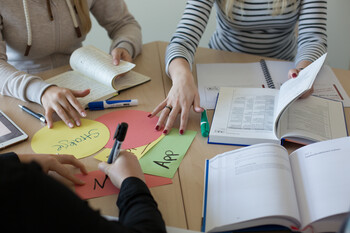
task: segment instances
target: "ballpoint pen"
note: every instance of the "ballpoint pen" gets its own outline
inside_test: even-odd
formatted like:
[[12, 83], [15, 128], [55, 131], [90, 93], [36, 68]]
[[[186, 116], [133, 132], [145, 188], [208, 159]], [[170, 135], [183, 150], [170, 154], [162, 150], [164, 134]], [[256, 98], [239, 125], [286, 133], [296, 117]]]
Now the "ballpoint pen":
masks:
[[34, 117], [40, 120], [41, 122], [46, 123], [46, 119], [45, 118], [42, 114], [38, 113], [37, 113], [26, 107], [21, 105], [18, 105], [21, 109]]
[[91, 110], [102, 110], [108, 108], [125, 107], [130, 106], [134, 106], [138, 105], [138, 100], [136, 99], [132, 99], [130, 100], [114, 100], [100, 101], [92, 102], [88, 103], [88, 109]]
[[120, 152], [121, 147], [126, 135], [128, 127], [128, 124], [124, 122], [120, 123], [122, 124], [118, 124], [113, 138], [115, 141], [109, 156], [108, 159], [107, 163], [110, 164], [114, 163], [114, 162], [117, 158]]
[[206, 110], [204, 110], [201, 114], [201, 123], [200, 121], [201, 129], [201, 133], [203, 137], [208, 137], [210, 128], [209, 125], [207, 114]]

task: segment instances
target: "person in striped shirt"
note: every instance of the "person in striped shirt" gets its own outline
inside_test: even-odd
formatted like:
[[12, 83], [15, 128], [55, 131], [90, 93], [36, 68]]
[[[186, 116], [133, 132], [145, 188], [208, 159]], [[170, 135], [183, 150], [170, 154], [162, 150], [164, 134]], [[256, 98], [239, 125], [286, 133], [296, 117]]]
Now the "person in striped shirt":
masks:
[[209, 42], [209, 47], [214, 49], [252, 54], [286, 60], [295, 61], [295, 68], [288, 72], [288, 78], [296, 78], [299, 71], [307, 66], [327, 51], [326, 21], [327, 17], [327, 0], [188, 0], [182, 17], [166, 51], [166, 71], [173, 83], [172, 87], [166, 99], [159, 104], [148, 117], [152, 117], [161, 112], [156, 128], [166, 134], [170, 131], [177, 116], [181, 114], [179, 133], [183, 134], [186, 129], [187, 121], [191, 105], [196, 113], [204, 111], [200, 106], [199, 94], [191, 71], [195, 53], [208, 21], [212, 7], [215, 5], [217, 12], [216, 18], [217, 22], [217, 27]]

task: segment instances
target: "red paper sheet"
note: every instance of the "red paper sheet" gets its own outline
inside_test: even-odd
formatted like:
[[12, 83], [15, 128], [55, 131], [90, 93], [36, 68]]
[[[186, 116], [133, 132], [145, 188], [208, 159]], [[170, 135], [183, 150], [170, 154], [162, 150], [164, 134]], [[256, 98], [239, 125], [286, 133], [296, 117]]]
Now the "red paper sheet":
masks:
[[[76, 184], [75, 189], [78, 196], [79, 196], [83, 199], [88, 199], [105, 196], [119, 193], [119, 189], [115, 187], [112, 183], [108, 177], [106, 180], [106, 175], [102, 171], [98, 170], [87, 173], [89, 175], [77, 174], [76, 175], [78, 178], [86, 182], [86, 184], [81, 186]], [[172, 180], [169, 178], [167, 178], [145, 174], [146, 183], [149, 188], [162, 185], [171, 184]]]

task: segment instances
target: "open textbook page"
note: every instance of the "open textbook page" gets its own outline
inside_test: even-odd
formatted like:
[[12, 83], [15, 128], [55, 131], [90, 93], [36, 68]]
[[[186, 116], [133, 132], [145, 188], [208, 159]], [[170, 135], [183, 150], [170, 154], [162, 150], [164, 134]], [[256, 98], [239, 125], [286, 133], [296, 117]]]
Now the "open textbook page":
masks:
[[[297, 79], [290, 79], [282, 85], [280, 90], [267, 88], [243, 88], [221, 87], [218, 98], [209, 135], [209, 143], [233, 144], [238, 145], [249, 145], [264, 142], [270, 142], [279, 143], [281, 139], [287, 136], [297, 138], [307, 139], [312, 142], [347, 136], [347, 133], [342, 103], [333, 101], [311, 96], [304, 101], [297, 100], [301, 95], [310, 90], [317, 75], [325, 59], [326, 55], [325, 54], [302, 71]], [[313, 109], [317, 112], [305, 111], [314, 107], [314, 106], [324, 106], [320, 109]], [[323, 122], [319, 122], [321, 110], [323, 113]], [[325, 133], [319, 135], [318, 132], [324, 128]], [[294, 107], [286, 113], [290, 106]], [[296, 101], [299, 102], [293, 106]], [[283, 116], [283, 120], [279, 119]], [[304, 118], [304, 122], [300, 121]]]
[[[201, 106], [210, 109], [214, 109], [217, 97], [220, 87], [245, 87], [268, 88], [260, 62], [255, 62], [253, 63], [223, 63], [201, 64], [196, 64], [197, 70], [198, 89], [200, 96]], [[340, 101], [342, 101], [345, 107], [350, 107], [350, 98], [337, 78], [331, 68], [327, 65], [323, 65], [323, 66], [318, 74], [313, 87], [313, 95]], [[276, 89], [280, 89], [281, 85], [288, 80], [288, 71], [295, 67], [294, 62], [280, 61], [271, 61], [265, 60], [266, 64]]]
[[348, 135], [343, 106], [342, 102], [327, 99], [315, 96], [310, 96], [307, 98], [299, 99], [294, 102], [284, 111], [278, 123], [277, 130], [277, 137], [293, 142], [306, 145], [318, 141], [323, 141], [336, 138], [344, 137]]
[[241, 145], [250, 145], [265, 142], [280, 143], [280, 141], [274, 133], [273, 131], [274, 125], [274, 112], [276, 108], [279, 90], [275, 89], [249, 88], [245, 88], [221, 87], [210, 130], [208, 142], [211, 143], [230, 144]]
[[298, 226], [300, 219], [292, 174], [287, 151], [283, 147], [274, 144], [266, 143], [231, 151], [218, 155], [207, 161], [206, 169], [207, 181], [206, 189], [207, 194], [204, 198], [204, 219], [205, 231], [211, 231], [213, 232], [235, 230], [255, 226], [276, 224], [288, 227], [293, 226]]
[[320, 70], [326, 58], [326, 53], [319, 58], [315, 61], [309, 65], [299, 73], [298, 78], [290, 79], [283, 84], [280, 88], [277, 105], [275, 112], [274, 119], [274, 131], [277, 136], [277, 127], [278, 121], [284, 110], [297, 99], [307, 91], [311, 89], [316, 78], [318, 73]]
[[298, 99], [284, 109], [279, 119], [275, 118], [278, 114], [275, 113], [280, 96], [278, 89], [248, 88], [221, 87], [209, 134], [208, 143], [212, 143], [236, 145], [250, 145], [264, 142], [268, 142], [280, 144], [282, 139], [302, 144], [309, 144], [315, 142], [348, 136], [343, 106], [341, 102], [314, 96], [310, 96], [304, 99]]
[[317, 143], [302, 147], [294, 152], [290, 156], [297, 196], [301, 217], [301, 228], [305, 228], [308, 225], [312, 224], [314, 228], [315, 232], [336, 232], [349, 211], [350, 207], [350, 158], [349, 154], [350, 148], [350, 137], [345, 137]]
[[295, 151], [289, 156], [285, 148], [279, 145], [269, 143], [265, 143], [234, 150], [220, 154], [206, 161], [203, 213], [203, 220], [204, 230], [211, 232], [227, 231], [265, 225], [280, 225], [302, 231], [312, 227], [313, 232], [337, 232], [349, 212], [350, 202], [350, 158], [349, 154], [350, 148], [350, 137], [336, 139], [320, 142], [305, 146]]

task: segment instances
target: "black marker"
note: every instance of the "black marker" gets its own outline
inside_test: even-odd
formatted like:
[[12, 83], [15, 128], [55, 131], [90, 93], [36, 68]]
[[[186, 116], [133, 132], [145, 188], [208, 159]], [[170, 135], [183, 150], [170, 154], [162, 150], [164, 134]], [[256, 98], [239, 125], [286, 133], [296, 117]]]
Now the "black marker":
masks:
[[128, 124], [124, 122], [120, 123], [122, 124], [118, 124], [113, 138], [115, 141], [108, 159], [107, 163], [110, 164], [114, 163], [114, 162], [117, 158], [120, 152], [121, 147], [126, 135], [128, 127]]

